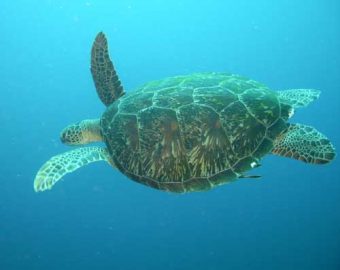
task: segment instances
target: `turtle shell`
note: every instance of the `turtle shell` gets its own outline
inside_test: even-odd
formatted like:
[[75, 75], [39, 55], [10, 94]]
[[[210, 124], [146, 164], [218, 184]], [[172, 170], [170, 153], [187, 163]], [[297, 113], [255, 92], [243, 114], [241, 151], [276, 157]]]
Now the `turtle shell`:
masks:
[[124, 96], [108, 107], [101, 120], [102, 131], [106, 144], [115, 164], [120, 171], [132, 179], [136, 181], [158, 189], [176, 192], [184, 192], [206, 190], [218, 185], [232, 181], [242, 176], [244, 172], [258, 165], [260, 158], [272, 150], [274, 138], [287, 128], [286, 120], [288, 119], [289, 109], [287, 105], [280, 104], [276, 93], [260, 83], [237, 75], [221, 73], [199, 73], [194, 75], [172, 77], [148, 83], [131, 93]]

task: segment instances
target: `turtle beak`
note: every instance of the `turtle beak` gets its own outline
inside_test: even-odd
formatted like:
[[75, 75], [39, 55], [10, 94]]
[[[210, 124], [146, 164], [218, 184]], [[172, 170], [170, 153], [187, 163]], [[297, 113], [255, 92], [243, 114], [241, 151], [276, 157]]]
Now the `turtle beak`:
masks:
[[65, 132], [62, 132], [60, 136], [60, 139], [63, 144], [67, 144], [67, 141]]
[[72, 140], [74, 134], [72, 133], [72, 129], [68, 128], [63, 129], [60, 135], [60, 139], [63, 144], [70, 145], [74, 145], [74, 142]]
[[60, 139], [63, 144], [70, 144], [69, 137], [67, 130], [63, 130], [60, 135]]

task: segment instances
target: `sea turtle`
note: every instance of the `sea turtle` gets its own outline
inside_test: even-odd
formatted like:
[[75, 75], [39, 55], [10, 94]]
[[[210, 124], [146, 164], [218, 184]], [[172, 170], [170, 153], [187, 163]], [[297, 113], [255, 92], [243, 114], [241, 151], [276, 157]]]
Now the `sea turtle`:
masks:
[[242, 178], [253, 178], [257, 176], [244, 174], [249, 170], [260, 165], [260, 158], [269, 153], [294, 158], [308, 163], [323, 164], [330, 162], [335, 156], [335, 151], [330, 141], [313, 127], [300, 124], [291, 124], [287, 122], [296, 108], [305, 107], [319, 96], [320, 91], [311, 89], [295, 89], [283, 91], [273, 91], [261, 83], [237, 75], [224, 73], [198, 73], [189, 75], [172, 77], [148, 83], [131, 93], [125, 93], [108, 54], [108, 45], [105, 35], [101, 32], [97, 36], [93, 44], [91, 56], [91, 72], [99, 98], [108, 107], [100, 119], [82, 121], [67, 127], [61, 132], [61, 141], [68, 145], [82, 145], [93, 142], [104, 142], [107, 147], [81, 147], [53, 157], [40, 168], [34, 181], [34, 191], [43, 191], [49, 189], [66, 174], [95, 161], [105, 161], [128, 177], [138, 182], [157, 189], [173, 192], [181, 192], [201, 191]]

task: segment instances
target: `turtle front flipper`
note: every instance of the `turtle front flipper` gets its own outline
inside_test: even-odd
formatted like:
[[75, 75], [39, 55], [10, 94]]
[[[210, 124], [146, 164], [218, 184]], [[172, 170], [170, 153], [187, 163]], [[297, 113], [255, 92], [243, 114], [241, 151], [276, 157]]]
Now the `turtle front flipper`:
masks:
[[313, 89], [290, 89], [288, 90], [278, 91], [278, 97], [281, 103], [283, 103], [289, 105], [293, 108], [296, 109], [296, 108], [305, 107], [318, 98], [321, 92], [321, 91]]
[[96, 37], [92, 47], [91, 58], [91, 71], [92, 75], [98, 95], [102, 102], [107, 106], [108, 106], [124, 94], [123, 88], [112, 63], [109, 56], [107, 40], [104, 33], [100, 32]]
[[326, 136], [325, 136], [314, 128], [312, 127], [300, 124], [291, 124], [287, 130], [277, 138], [274, 142], [274, 147], [271, 153], [278, 155], [292, 158], [306, 162], [306, 163], [323, 164], [327, 163], [331, 161], [335, 158], [335, 150], [333, 146]]
[[53, 157], [49, 160], [41, 167], [36, 176], [34, 182], [34, 190], [37, 192], [46, 190], [51, 189], [53, 185], [63, 177], [63, 176], [76, 170], [79, 168], [91, 163], [104, 160], [111, 164], [113, 166], [110, 156], [106, 148], [98, 147], [83, 147], [60, 154]]

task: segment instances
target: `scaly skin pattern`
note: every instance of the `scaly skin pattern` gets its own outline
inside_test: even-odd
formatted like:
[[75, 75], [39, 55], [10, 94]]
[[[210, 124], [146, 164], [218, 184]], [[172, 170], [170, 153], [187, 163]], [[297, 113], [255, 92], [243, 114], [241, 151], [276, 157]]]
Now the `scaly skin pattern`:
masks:
[[101, 161], [106, 161], [112, 165], [111, 159], [107, 150], [107, 149], [99, 147], [81, 147], [55, 156], [46, 162], [39, 170], [35, 178], [34, 183], [34, 188], [35, 192], [44, 191], [52, 188], [54, 184], [60, 180], [63, 176], [76, 170], [79, 168], [94, 162]]
[[130, 94], [122, 97], [111, 105], [103, 115], [101, 121], [102, 133], [110, 154], [117, 168], [133, 180], [158, 189], [175, 192], [185, 192], [206, 190], [218, 185], [235, 180], [244, 172], [258, 165], [260, 158], [272, 150], [274, 139], [288, 128], [286, 123], [291, 106], [280, 104], [276, 93], [259, 83], [236, 75], [221, 73], [199, 73], [187, 76], [178, 76], [148, 83]]
[[107, 39], [101, 31], [96, 37], [92, 47], [91, 56], [91, 71], [92, 75], [98, 95], [102, 102], [107, 106], [111, 104], [121, 96], [124, 95], [124, 91], [120, 81], [117, 75], [111, 60], [109, 56]]
[[99, 142], [103, 141], [100, 124], [100, 119], [87, 119], [74, 124], [72, 124], [63, 129], [60, 135], [60, 138], [63, 143], [69, 145], [82, 145], [94, 142]]
[[273, 153], [276, 154], [296, 159], [308, 163], [320, 164], [324, 164], [329, 162], [335, 158], [335, 150], [333, 146], [327, 138], [313, 127], [308, 126], [300, 124], [291, 124], [284, 134], [280, 136], [275, 140], [274, 145]]

